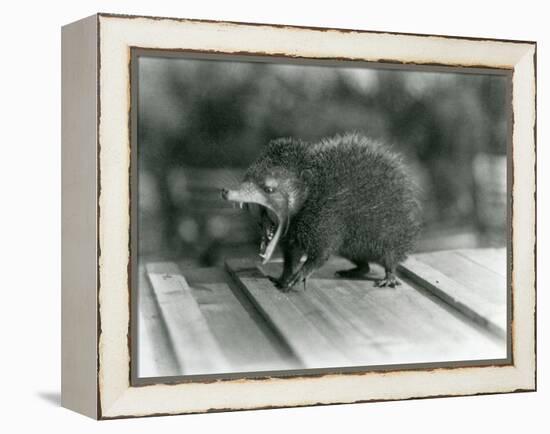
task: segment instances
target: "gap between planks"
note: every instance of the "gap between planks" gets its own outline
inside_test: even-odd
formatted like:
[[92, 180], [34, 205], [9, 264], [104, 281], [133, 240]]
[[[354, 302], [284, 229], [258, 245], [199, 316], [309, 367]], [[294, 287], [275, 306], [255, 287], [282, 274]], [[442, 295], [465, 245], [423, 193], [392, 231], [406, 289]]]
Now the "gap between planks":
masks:
[[225, 264], [228, 272], [276, 332], [288, 345], [305, 367], [333, 367], [350, 365], [352, 362], [322, 334], [317, 329], [289, 298], [289, 295], [278, 290], [272, 284], [249, 260], [237, 259], [228, 259]]
[[424, 262], [413, 257], [409, 257], [405, 262], [398, 267], [398, 271], [408, 278], [446, 303], [483, 327], [491, 333], [499, 338], [506, 338], [506, 306], [495, 306], [485, 300], [482, 295], [470, 289]]

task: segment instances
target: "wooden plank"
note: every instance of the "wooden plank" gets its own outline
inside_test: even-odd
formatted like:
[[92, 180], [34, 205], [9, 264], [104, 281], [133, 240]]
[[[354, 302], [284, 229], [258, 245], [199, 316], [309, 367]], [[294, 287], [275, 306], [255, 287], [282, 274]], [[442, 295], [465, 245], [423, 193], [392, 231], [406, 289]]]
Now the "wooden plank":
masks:
[[148, 277], [156, 297], [174, 349], [177, 360], [187, 375], [196, 374], [222, 373], [231, 371], [231, 367], [211, 331], [197, 303], [194, 298], [186, 281], [175, 264], [166, 264], [164, 272], [158, 272], [158, 267], [147, 265]]
[[[349, 359], [351, 365], [365, 365], [376, 359], [383, 359], [388, 352], [372, 339], [372, 335], [361, 322], [356, 312], [352, 312], [341, 300], [336, 300], [328, 296], [335, 284], [341, 286], [344, 282], [333, 280], [324, 280], [320, 279], [310, 281], [308, 291], [302, 291], [292, 297], [293, 303], [301, 310], [332, 344], [336, 348]], [[362, 282], [366, 287], [373, 284], [368, 282]], [[364, 310], [359, 314], [364, 316], [368, 312]], [[357, 285], [356, 281], [351, 283]]]
[[[203, 268], [189, 268], [189, 264], [183, 263], [180, 268], [171, 263], [148, 263], [148, 271], [162, 274], [166, 272], [184, 274], [193, 297], [197, 303], [210, 329], [220, 346], [230, 366], [229, 372], [246, 372], [279, 371], [302, 368], [301, 364], [289, 349], [265, 322], [261, 315], [228, 275], [224, 269], [215, 267]], [[165, 348], [157, 348], [166, 337], [156, 335], [151, 337], [154, 341], [154, 361], [150, 360], [144, 368], [144, 373], [151, 368], [151, 363], [157, 361], [161, 363], [174, 358], [173, 349], [168, 355]], [[162, 369], [164, 376], [187, 375], [185, 368], [173, 365], [165, 369], [158, 365], [155, 369]], [[165, 327], [163, 317], [159, 320], [150, 319], [152, 323], [148, 328], [161, 330]], [[144, 333], [140, 338], [149, 339], [148, 333]], [[151, 358], [151, 353], [145, 356]]]
[[[500, 359], [506, 357], [505, 339], [472, 322], [449, 303], [441, 300], [401, 275], [403, 284], [396, 288], [378, 288], [373, 285], [373, 280], [348, 280], [334, 277], [334, 271], [352, 266], [348, 262], [339, 258], [333, 258], [309, 279], [307, 292], [300, 289], [287, 294], [281, 293], [265, 278], [266, 274], [279, 275], [282, 263], [272, 262], [259, 268], [251, 261], [238, 261], [234, 274], [239, 278], [230, 278], [224, 270], [215, 268], [187, 269], [182, 272], [189, 285], [189, 290], [229, 366], [225, 372], [255, 372], [338, 366], [365, 366], [463, 360]], [[182, 275], [181, 269], [173, 264], [157, 263], [147, 266], [149, 273], [163, 274], [167, 272]], [[464, 273], [462, 260], [466, 261], [468, 267], [477, 266], [463, 258], [454, 259], [458, 277]], [[382, 277], [383, 271], [374, 264], [371, 279]], [[166, 375], [188, 375], [187, 371], [182, 369]], [[206, 373], [221, 373], [211, 370]]]
[[[340, 366], [363, 366], [486, 359], [502, 359], [506, 357], [506, 346], [504, 340], [489, 333], [474, 324], [441, 300], [431, 295], [404, 278], [403, 284], [396, 288], [375, 288], [373, 280], [348, 280], [334, 277], [334, 271], [349, 267], [349, 263], [338, 258], [332, 259], [309, 279], [306, 292], [302, 288], [287, 294], [287, 298], [319, 333], [339, 352], [347, 358], [348, 362]], [[242, 267], [251, 267], [238, 275], [258, 276], [267, 275], [278, 276], [282, 265], [276, 262], [258, 266], [262, 273], [255, 270], [255, 264], [251, 262]], [[372, 277], [381, 277], [384, 272], [374, 265]], [[328, 366], [320, 359], [310, 367]], [[271, 286], [265, 290], [278, 291]], [[289, 335], [294, 330], [288, 329]], [[279, 307], [287, 306], [286, 302]]]
[[[506, 303], [489, 303], [487, 298], [481, 293], [460, 283], [416, 257], [410, 257], [399, 268], [400, 272], [433, 294], [499, 337], [506, 337]], [[442, 264], [442, 255], [438, 252], [438, 256], [433, 260]], [[483, 269], [479, 266], [474, 277], [483, 273]]]
[[[347, 293], [356, 287], [367, 292], [374, 289], [374, 277], [370, 280], [347, 280], [335, 277], [335, 271], [353, 267], [349, 262], [341, 258], [333, 257], [325, 266], [318, 270], [314, 274], [308, 281], [306, 291], [300, 290], [293, 293], [290, 299], [307, 319], [308, 318], [315, 328], [319, 330], [331, 344], [347, 357], [351, 365], [358, 366], [385, 359], [388, 353], [384, 347], [378, 345], [373, 338], [374, 333], [366, 329], [359, 317], [368, 314], [368, 309], [357, 310], [349, 309], [344, 299], [338, 297], [334, 298], [330, 295], [337, 293], [336, 288], [344, 289]], [[277, 261], [264, 265], [257, 265], [264, 275], [279, 276], [282, 270], [282, 261]], [[379, 277], [383, 277], [383, 270], [378, 268], [375, 272]]]
[[462, 315], [447, 307], [447, 305], [406, 279], [402, 279], [402, 285], [395, 288], [381, 288], [373, 286], [372, 282], [345, 280], [338, 281], [318, 279], [316, 291], [320, 291], [327, 299], [327, 310], [339, 309], [343, 320], [350, 322], [356, 330], [364, 336], [364, 357], [356, 360], [359, 366], [433, 362], [484, 359], [497, 359], [506, 357], [506, 348], [504, 342], [472, 324]]
[[284, 293], [276, 289], [272, 284], [250, 260], [231, 259], [226, 261], [226, 268], [268, 322], [292, 350], [305, 367], [311, 368], [316, 367], [347, 366], [353, 363], [320, 332], [300, 310], [292, 300], [292, 297], [296, 296], [296, 292]]
[[156, 299], [145, 273], [145, 267], [141, 266], [139, 271], [138, 282], [138, 304], [137, 343], [135, 340], [137, 347], [137, 376], [141, 378], [177, 375], [182, 372], [174, 353], [171, 342], [167, 334]]
[[262, 316], [229, 276], [223, 268], [200, 268], [182, 270], [190, 286], [192, 293], [217, 341], [221, 344], [225, 355], [235, 372], [245, 372], [274, 371], [302, 368], [301, 363], [296, 359], [291, 351], [279, 338], [265, 321]]
[[506, 248], [488, 248], [486, 249], [473, 249], [457, 250], [455, 253], [481, 265], [505, 278], [506, 276], [507, 267]]
[[[420, 254], [415, 256], [416, 259], [423, 262], [454, 280], [467, 288], [469, 292], [475, 293], [486, 305], [500, 308], [504, 314], [507, 295], [505, 273], [499, 273], [481, 264], [485, 249], [481, 249], [475, 256], [469, 256], [468, 251], [446, 251]], [[501, 256], [501, 271], [505, 271], [505, 258]]]
[[[334, 276], [334, 271], [351, 267], [348, 262], [339, 258], [332, 258], [325, 266], [315, 272], [308, 282], [307, 291], [295, 292], [291, 298], [319, 331], [329, 338], [339, 337], [340, 342], [336, 346], [352, 361], [354, 366], [361, 366], [484, 359], [501, 359], [506, 357], [506, 341], [489, 333], [440, 300], [400, 275], [403, 284], [395, 288], [381, 288], [374, 286], [375, 279], [383, 276], [383, 270], [374, 263], [368, 279], [341, 279]], [[277, 276], [281, 271], [281, 263], [271, 263], [260, 267], [266, 274]]]

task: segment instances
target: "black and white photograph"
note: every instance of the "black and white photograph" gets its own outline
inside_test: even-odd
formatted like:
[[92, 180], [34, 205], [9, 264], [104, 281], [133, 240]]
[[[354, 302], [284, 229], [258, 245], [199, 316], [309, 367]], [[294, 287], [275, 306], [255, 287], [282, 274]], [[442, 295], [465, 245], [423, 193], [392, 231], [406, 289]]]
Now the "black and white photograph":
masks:
[[505, 70], [380, 64], [189, 53], [133, 49], [131, 65], [132, 219], [132, 376], [137, 383], [153, 379], [279, 376], [313, 373], [495, 365], [511, 363], [509, 264], [510, 228], [511, 72]]
[[528, 0], [511, 4], [464, 0], [453, 5], [434, 0], [304, 2], [96, 0], [57, 3], [22, 0], [3, 3], [2, 124], [2, 188], [3, 308], [0, 318], [3, 411], [0, 432], [116, 433], [317, 434], [348, 432], [423, 434], [535, 434], [548, 432], [550, 341], [548, 242], [550, 139], [548, 135], [550, 30], [543, 2]]

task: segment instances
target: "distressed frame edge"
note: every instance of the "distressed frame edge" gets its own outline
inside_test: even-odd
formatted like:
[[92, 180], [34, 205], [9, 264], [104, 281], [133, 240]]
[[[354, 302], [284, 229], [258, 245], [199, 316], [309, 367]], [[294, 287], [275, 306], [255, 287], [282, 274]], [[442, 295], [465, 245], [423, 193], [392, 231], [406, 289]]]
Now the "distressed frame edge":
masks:
[[98, 317], [97, 208], [98, 204], [97, 189], [99, 180], [97, 170], [97, 131], [99, 94], [98, 89], [97, 61], [99, 52], [97, 43], [99, 18], [97, 14], [61, 27], [61, 55], [62, 80], [61, 93], [62, 106], [61, 113], [62, 179], [61, 183], [62, 197], [62, 222], [61, 312], [61, 406], [95, 419], [100, 417], [98, 378], [98, 357], [97, 353]]
[[[110, 401], [112, 405], [105, 409], [100, 417], [106, 419], [111, 418], [144, 416], [151, 415], [192, 413], [208, 411], [240, 410], [245, 409], [277, 407], [317, 405], [335, 403], [368, 402], [374, 401], [400, 399], [419, 399], [437, 396], [459, 396], [480, 394], [503, 393], [507, 393], [517, 391], [529, 391], [536, 390], [536, 341], [533, 341], [533, 360], [534, 364], [531, 378], [531, 371], [524, 372], [525, 376], [519, 382], [516, 387], [508, 390], [465, 393], [442, 395], [441, 394], [431, 395], [416, 394], [416, 396], [406, 396], [394, 398], [368, 399], [328, 402], [312, 402], [300, 404], [290, 402], [282, 405], [242, 407], [227, 408], [223, 407], [207, 408], [203, 410], [195, 411], [191, 409], [187, 411], [183, 409], [176, 412], [158, 412], [151, 414], [146, 411], [129, 414], [121, 410], [117, 404], [123, 403], [127, 404], [127, 399], [131, 399], [127, 392], [136, 387], [129, 387], [113, 401]], [[520, 78], [516, 73], [516, 67], [523, 61], [528, 63], [532, 62], [532, 68], [533, 76], [527, 76], [529, 84], [533, 85], [534, 98], [533, 105], [533, 138], [532, 147], [535, 164], [532, 169], [534, 174], [536, 167], [536, 108], [535, 104], [536, 100], [536, 43], [522, 43], [520, 44], [526, 44], [523, 57], [511, 66], [514, 70], [513, 84], [516, 84], [516, 78]], [[526, 273], [535, 272], [534, 256], [536, 247], [536, 231], [533, 240], [533, 261], [531, 269], [527, 270]], [[536, 229], [536, 214], [532, 216], [533, 229]], [[536, 190], [536, 177], [535, 179], [535, 185], [531, 186], [534, 194]], [[100, 392], [102, 387], [100, 379], [98, 377], [98, 383]], [[536, 296], [536, 285], [533, 288], [533, 295]], [[536, 308], [533, 312], [534, 319], [536, 322]], [[529, 74], [530, 70], [530, 66], [528, 64], [526, 73]], [[418, 38], [430, 37], [432, 35], [423, 35]], [[305, 29], [300, 27], [293, 27], [294, 30]], [[100, 345], [98, 347], [98, 356], [101, 351]], [[515, 115], [516, 106], [514, 103], [513, 110]], [[139, 386], [140, 388], [145, 387], [156, 387], [154, 386]], [[515, 135], [513, 143], [517, 142]], [[513, 155], [513, 162], [517, 158]], [[528, 150], [522, 150], [522, 152], [528, 152]], [[191, 20], [181, 20], [186, 22]], [[239, 23], [234, 23], [237, 27]], [[451, 37], [447, 39], [455, 39]], [[282, 26], [285, 28], [289, 26]]]
[[256, 23], [243, 21], [221, 20], [193, 18], [183, 18], [164, 16], [139, 15], [103, 12], [97, 12], [98, 17], [107, 18], [138, 19], [165, 20], [179, 22], [190, 22], [216, 24], [259, 27], [269, 27], [279, 29], [295, 29], [310, 30], [324, 32], [359, 33], [384, 34], [400, 36], [435, 37], [475, 41], [504, 42], [523, 44], [536, 44], [535, 40], [525, 40], [505, 39], [490, 37], [457, 36], [455, 35], [435, 34], [389, 31], [356, 29], [336, 27], [328, 27], [301, 25], [280, 24], [261, 22]]

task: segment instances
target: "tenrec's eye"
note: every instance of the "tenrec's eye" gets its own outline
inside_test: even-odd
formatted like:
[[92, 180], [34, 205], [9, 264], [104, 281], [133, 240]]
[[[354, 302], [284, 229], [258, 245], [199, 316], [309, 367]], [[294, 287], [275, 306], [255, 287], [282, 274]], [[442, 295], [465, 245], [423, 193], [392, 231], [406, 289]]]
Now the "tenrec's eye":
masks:
[[273, 193], [275, 190], [274, 188], [269, 186], [265, 186], [264, 189], [265, 192], [269, 194]]

